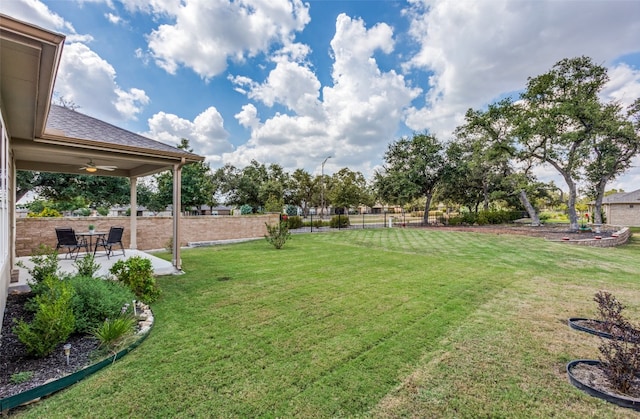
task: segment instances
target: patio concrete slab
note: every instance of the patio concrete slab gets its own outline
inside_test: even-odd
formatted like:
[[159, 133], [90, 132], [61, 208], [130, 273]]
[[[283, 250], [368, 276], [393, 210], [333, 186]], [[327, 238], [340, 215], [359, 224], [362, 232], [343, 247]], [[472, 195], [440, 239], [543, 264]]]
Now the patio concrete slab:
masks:
[[[109, 270], [115, 262], [135, 256], [146, 258], [151, 260], [153, 270], [155, 275], [168, 275], [181, 273], [175, 269], [171, 262], [161, 259], [148, 253], [137, 250], [127, 249], [124, 256], [121, 252], [117, 252], [109, 258], [103, 253], [96, 253], [95, 262], [99, 264], [100, 268], [95, 275], [98, 277], [106, 277], [110, 276]], [[21, 292], [28, 291], [28, 286], [32, 279], [27, 269], [16, 266], [15, 269], [19, 269], [19, 277], [18, 282], [10, 283], [9, 292]], [[61, 273], [73, 274], [77, 272], [74, 259], [67, 258], [62, 254], [58, 256], [59, 264], [59, 269]], [[30, 257], [20, 257], [16, 259], [21, 262], [29, 269], [33, 267], [33, 263]], [[79, 258], [83, 258], [84, 254], [80, 253]]]

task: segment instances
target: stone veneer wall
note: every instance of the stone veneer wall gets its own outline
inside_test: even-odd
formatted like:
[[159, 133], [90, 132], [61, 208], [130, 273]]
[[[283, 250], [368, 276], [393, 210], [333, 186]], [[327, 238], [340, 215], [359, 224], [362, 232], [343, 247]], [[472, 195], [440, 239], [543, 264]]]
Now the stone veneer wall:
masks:
[[607, 212], [608, 222], [615, 225], [636, 226], [640, 226], [640, 202], [633, 204], [628, 203], [622, 204], [608, 204]]
[[[123, 244], [128, 248], [130, 244], [130, 217], [63, 217], [61, 218], [22, 218], [16, 219], [16, 256], [29, 256], [41, 243], [55, 248], [57, 241], [55, 231], [55, 227], [71, 227], [77, 232], [87, 232], [89, 224], [95, 225], [97, 231], [107, 232], [111, 226], [124, 226]], [[254, 238], [262, 237], [267, 233], [265, 223], [278, 223], [279, 214], [266, 214], [264, 215], [238, 216], [190, 216], [181, 218], [181, 245], [186, 247], [187, 243]], [[173, 226], [172, 217], [137, 217], [137, 249], [142, 250], [162, 249], [166, 247], [168, 242], [172, 238]]]

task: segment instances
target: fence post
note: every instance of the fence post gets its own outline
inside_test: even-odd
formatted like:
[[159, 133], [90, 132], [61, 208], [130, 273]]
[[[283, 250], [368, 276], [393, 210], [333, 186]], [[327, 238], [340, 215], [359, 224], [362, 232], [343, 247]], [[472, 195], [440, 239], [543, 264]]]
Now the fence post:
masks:
[[310, 230], [311, 234], [313, 231], [313, 214], [310, 214], [310, 218], [311, 222], [310, 227], [311, 225], [311, 232]]

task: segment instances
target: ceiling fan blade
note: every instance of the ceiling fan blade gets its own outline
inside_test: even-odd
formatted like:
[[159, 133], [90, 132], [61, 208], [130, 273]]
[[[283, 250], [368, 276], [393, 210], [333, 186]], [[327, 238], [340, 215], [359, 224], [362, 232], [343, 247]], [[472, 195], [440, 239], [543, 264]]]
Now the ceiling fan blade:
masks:
[[108, 171], [112, 171], [116, 169], [118, 167], [114, 166], [105, 166], [97, 165], [96, 168], [102, 170]]

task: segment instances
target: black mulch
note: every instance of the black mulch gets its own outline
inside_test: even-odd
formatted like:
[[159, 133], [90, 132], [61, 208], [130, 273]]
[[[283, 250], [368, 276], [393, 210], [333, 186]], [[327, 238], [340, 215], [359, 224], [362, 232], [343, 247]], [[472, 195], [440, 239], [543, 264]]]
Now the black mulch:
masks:
[[[0, 398], [8, 397], [25, 391], [74, 372], [92, 363], [89, 356], [98, 346], [98, 341], [91, 336], [83, 335], [71, 335], [66, 343], [70, 343], [72, 347], [69, 358], [69, 365], [67, 365], [62, 343], [49, 356], [38, 359], [27, 355], [25, 346], [21, 343], [13, 332], [14, 319], [23, 319], [30, 322], [33, 315], [24, 309], [24, 305], [30, 294], [8, 295], [0, 339]], [[24, 383], [16, 384], [11, 382], [13, 375], [22, 372], [32, 372], [31, 378]]]

